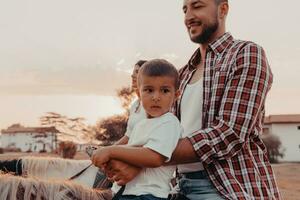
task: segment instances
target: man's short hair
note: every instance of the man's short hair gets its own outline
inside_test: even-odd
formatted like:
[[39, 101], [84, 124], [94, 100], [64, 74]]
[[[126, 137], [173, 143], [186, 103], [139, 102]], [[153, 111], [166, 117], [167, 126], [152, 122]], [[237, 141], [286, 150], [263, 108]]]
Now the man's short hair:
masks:
[[[174, 65], [163, 59], [152, 59], [154, 60], [150, 60], [143, 64], [141, 68], [140, 69], [138, 76], [148, 76], [153, 77], [166, 76], [174, 78], [174, 83], [175, 89], [178, 89], [179, 87], [179, 77], [177, 69], [174, 66]], [[138, 77], [138, 83], [139, 81], [140, 77], [139, 79]]]
[[218, 6], [221, 2], [228, 2], [228, 0], [215, 0], [215, 2]]

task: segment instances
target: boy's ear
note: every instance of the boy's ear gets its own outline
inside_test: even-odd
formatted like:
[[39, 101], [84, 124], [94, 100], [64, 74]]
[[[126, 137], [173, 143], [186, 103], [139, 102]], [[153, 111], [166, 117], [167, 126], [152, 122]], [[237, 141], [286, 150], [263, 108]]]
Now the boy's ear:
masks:
[[175, 99], [176, 101], [179, 97], [181, 93], [179, 89], [177, 90], [176, 90], [175, 95]]

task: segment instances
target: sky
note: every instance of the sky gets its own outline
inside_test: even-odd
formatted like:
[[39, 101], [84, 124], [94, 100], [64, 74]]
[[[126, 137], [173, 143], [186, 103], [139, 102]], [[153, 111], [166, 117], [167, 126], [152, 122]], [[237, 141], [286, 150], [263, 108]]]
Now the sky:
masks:
[[[123, 112], [116, 96], [116, 89], [130, 84], [130, 73], [135, 62], [139, 59], [166, 58], [178, 68], [185, 64], [197, 46], [190, 41], [183, 23], [182, 0], [128, 0], [124, 1], [80, 0], [0, 0], [0, 129], [5, 128], [10, 124], [18, 122], [29, 126], [38, 124], [38, 118], [46, 112], [53, 111], [72, 117], [85, 117], [90, 124], [95, 123], [99, 118]], [[298, 10], [300, 2], [296, 0], [279, 1], [275, 0], [230, 0], [230, 10], [227, 19], [227, 30], [236, 38], [253, 41], [262, 46], [265, 50], [274, 75], [274, 82], [266, 103], [267, 114], [300, 114], [300, 67], [300, 28], [297, 24], [300, 17]]]

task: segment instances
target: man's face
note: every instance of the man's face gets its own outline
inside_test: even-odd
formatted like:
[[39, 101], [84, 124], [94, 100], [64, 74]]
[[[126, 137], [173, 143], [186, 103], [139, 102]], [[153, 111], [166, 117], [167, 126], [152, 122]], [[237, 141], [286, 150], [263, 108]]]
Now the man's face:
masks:
[[173, 104], [178, 95], [178, 91], [176, 91], [175, 86], [174, 79], [173, 77], [165, 76], [160, 76], [156, 77], [146, 76], [142, 75], [144, 76], [139, 77], [139, 94], [138, 94], [144, 108], [149, 118], [159, 117], [160, 116], [170, 111], [171, 107]]
[[185, 13], [185, 17], [184, 21], [187, 28], [187, 30], [191, 40], [196, 43], [201, 44], [206, 44], [210, 42], [210, 41], [214, 39], [213, 37], [214, 33], [218, 30], [219, 26], [218, 17], [218, 7], [215, 2], [214, 0], [184, 0], [183, 9], [184, 15]]

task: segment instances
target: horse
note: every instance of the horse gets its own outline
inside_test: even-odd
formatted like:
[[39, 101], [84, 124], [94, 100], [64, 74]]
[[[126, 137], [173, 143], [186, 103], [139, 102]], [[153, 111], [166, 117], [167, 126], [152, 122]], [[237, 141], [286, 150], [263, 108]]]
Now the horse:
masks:
[[[100, 170], [92, 164], [90, 160], [75, 160], [52, 157], [41, 157], [25, 156], [20, 159], [22, 164], [22, 172], [21, 176], [13, 176], [10, 174], [0, 174], [0, 199], [12, 199], [22, 200], [28, 199], [55, 200], [68, 199], [107, 200], [112, 198], [111, 190], [102, 190], [92, 189], [95, 181], [96, 175]], [[75, 176], [84, 169], [86, 169], [79, 176]], [[69, 180], [72, 177], [76, 178]]]
[[25, 178], [20, 176], [15, 176], [5, 173], [7, 174], [0, 174], [0, 199], [13, 200], [108, 200], [112, 199], [112, 194], [110, 190], [103, 190], [91, 189], [71, 181], [47, 180], [40, 180], [36, 178], [29, 177]]
[[32, 177], [37, 177], [43, 180], [67, 180], [81, 171], [87, 167], [88, 167], [81, 175], [73, 179], [72, 181], [90, 188], [93, 188], [94, 183], [96, 175], [99, 170], [96, 166], [92, 165], [90, 160], [79, 160], [65, 159], [54, 157], [40, 157], [26, 156], [21, 158], [22, 160], [22, 172], [26, 174], [27, 176]]

